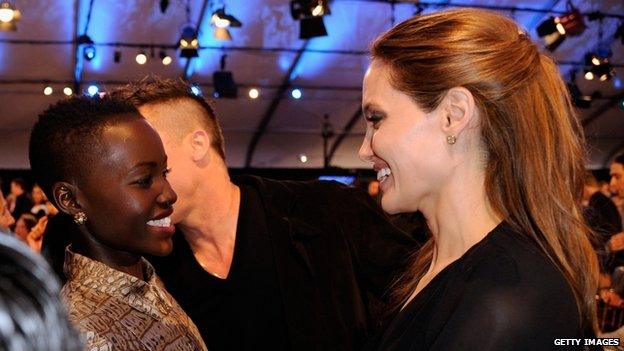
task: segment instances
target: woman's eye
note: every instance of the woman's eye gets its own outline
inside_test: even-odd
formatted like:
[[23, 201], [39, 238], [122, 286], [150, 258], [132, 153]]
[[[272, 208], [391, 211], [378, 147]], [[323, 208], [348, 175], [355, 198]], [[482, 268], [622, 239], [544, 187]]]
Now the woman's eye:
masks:
[[135, 182], [137, 184], [142, 187], [148, 187], [152, 185], [153, 180], [152, 176], [148, 176], [140, 179]]
[[383, 117], [379, 115], [371, 115], [366, 118], [366, 120], [370, 123], [371, 123], [373, 128], [377, 128]]

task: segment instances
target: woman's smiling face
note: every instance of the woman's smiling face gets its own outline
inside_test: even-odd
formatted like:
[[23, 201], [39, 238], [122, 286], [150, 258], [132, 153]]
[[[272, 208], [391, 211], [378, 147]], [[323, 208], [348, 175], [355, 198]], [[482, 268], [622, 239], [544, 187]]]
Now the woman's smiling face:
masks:
[[172, 248], [172, 236], [175, 229], [170, 222], [172, 206], [177, 197], [166, 179], [167, 167], [167, 158], [158, 135], [142, 118], [119, 123], [105, 128], [101, 137], [102, 145], [101, 156], [91, 166], [91, 171], [80, 183], [80, 194], [78, 201], [89, 218], [86, 223], [89, 232], [96, 241], [111, 249], [129, 252], [141, 255], [146, 254], [162, 256], [168, 254]]
[[367, 125], [366, 134], [359, 152], [360, 159], [373, 164], [379, 181], [382, 194], [381, 204], [384, 210], [389, 213], [413, 212], [419, 209], [419, 205], [425, 197], [435, 195], [437, 190], [443, 182], [446, 174], [445, 170], [449, 168], [446, 136], [441, 128], [444, 122], [439, 108], [429, 113], [423, 110], [406, 94], [395, 89], [390, 83], [389, 66], [375, 60], [369, 68], [364, 79], [363, 88], [363, 110]]

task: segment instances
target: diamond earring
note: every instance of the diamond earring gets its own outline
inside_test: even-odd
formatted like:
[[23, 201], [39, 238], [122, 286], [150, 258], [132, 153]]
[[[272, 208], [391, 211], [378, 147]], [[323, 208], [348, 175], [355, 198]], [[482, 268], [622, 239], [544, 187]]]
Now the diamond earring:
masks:
[[73, 215], [73, 219], [76, 224], [79, 225], [83, 225], [87, 220], [87, 216], [85, 212], [84, 211], [80, 211]]
[[455, 144], [457, 140], [457, 137], [454, 135], [448, 135], [446, 138], [447, 143], [451, 145]]

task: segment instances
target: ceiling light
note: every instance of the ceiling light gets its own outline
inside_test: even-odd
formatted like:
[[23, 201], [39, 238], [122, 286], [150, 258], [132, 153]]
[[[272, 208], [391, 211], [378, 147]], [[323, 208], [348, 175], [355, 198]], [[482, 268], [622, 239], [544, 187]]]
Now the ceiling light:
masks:
[[225, 8], [221, 8], [214, 12], [211, 18], [211, 25], [218, 28], [237, 27], [242, 27], [242, 23], [232, 15], [225, 13]]
[[172, 62], [172, 57], [167, 54], [165, 50], [161, 50], [159, 56], [163, 65], [170, 65]]
[[616, 74], [615, 70], [611, 64], [608, 57], [611, 53], [608, 51], [603, 52], [599, 51], [592, 53], [587, 53], [585, 57], [585, 61], [584, 76], [587, 80], [592, 80], [596, 78], [603, 82], [611, 79]]
[[180, 56], [188, 59], [199, 56], [198, 53], [199, 44], [196, 30], [191, 26], [187, 26], [183, 28], [181, 36], [179, 42]]
[[99, 87], [96, 85], [90, 85], [87, 90], [87, 94], [92, 97], [98, 94], [99, 92]]
[[73, 90], [69, 87], [65, 87], [63, 90], [63, 93], [67, 96], [71, 96], [73, 94]]
[[141, 51], [136, 55], [135, 60], [139, 65], [143, 65], [147, 62], [148, 58], [145, 52]]
[[43, 91], [44, 95], [48, 96], [52, 94], [53, 92], [53, 88], [50, 86], [46, 86]]
[[256, 99], [258, 98], [260, 94], [258, 89], [256, 88], [251, 88], [250, 90], [249, 88], [248, 96], [252, 99]]
[[291, 15], [294, 19], [300, 21], [300, 39], [307, 39], [327, 35], [327, 31], [322, 17], [331, 13], [327, 0], [292, 0], [290, 3]]
[[300, 99], [302, 96], [302, 91], [299, 89], [296, 88], [291, 91], [291, 96], [295, 99]]
[[545, 40], [547, 50], [553, 51], [564, 41], [567, 36], [578, 36], [582, 34], [586, 27], [582, 14], [575, 8], [571, 7], [569, 12], [560, 17], [550, 17], [541, 23], [537, 28], [537, 34]]
[[21, 17], [20, 11], [15, 8], [9, 1], [2, 1], [0, 4], [0, 31], [16, 31], [17, 29], [15, 24]]
[[77, 38], [77, 44], [83, 46], [83, 56], [87, 61], [91, 61], [95, 56], [96, 55], [96, 51], [93, 40], [88, 36], [88, 35], [84, 34]]
[[202, 94], [201, 88], [196, 84], [193, 84], [190, 89], [193, 94], [197, 96], [201, 96]]
[[228, 29], [229, 28], [235, 28], [242, 27], [242, 23], [237, 19], [233, 16], [225, 12], [225, 8], [221, 8], [214, 12], [211, 18], [211, 24], [214, 29], [213, 35], [215, 39], [220, 40], [232, 40], [232, 36]]
[[331, 11], [328, 5], [328, 0], [291, 0], [290, 4], [291, 16], [296, 20], [300, 20], [304, 18], [315, 17], [320, 17], [326, 15], [331, 14]]
[[308, 156], [306, 154], [302, 153], [297, 156], [297, 157], [299, 161], [299, 162], [303, 163], [307, 163], [309, 160]]

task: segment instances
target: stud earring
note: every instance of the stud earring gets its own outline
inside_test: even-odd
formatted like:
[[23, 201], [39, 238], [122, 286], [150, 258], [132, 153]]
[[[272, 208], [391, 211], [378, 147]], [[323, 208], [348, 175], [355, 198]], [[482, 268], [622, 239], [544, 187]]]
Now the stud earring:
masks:
[[87, 220], [87, 216], [85, 212], [84, 211], [80, 211], [73, 215], [73, 219], [74, 221], [77, 225], [81, 225], [85, 224]]
[[457, 140], [457, 137], [454, 135], [448, 135], [446, 138], [447, 143], [451, 145], [455, 144]]

